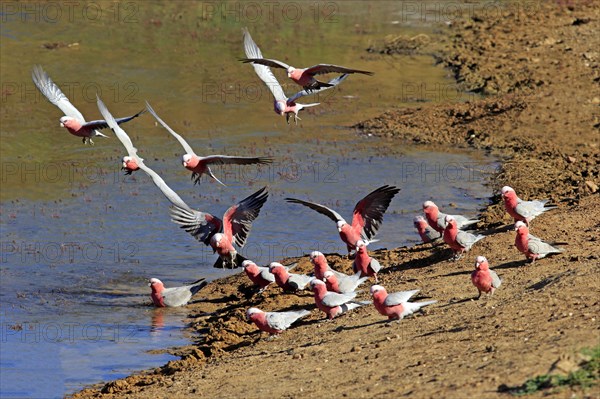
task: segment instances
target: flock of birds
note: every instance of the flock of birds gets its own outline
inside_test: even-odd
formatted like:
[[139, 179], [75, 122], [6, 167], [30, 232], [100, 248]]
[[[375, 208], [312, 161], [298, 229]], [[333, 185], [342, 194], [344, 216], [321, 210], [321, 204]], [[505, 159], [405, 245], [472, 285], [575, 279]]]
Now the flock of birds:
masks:
[[[368, 254], [367, 246], [372, 243], [390, 203], [400, 189], [387, 184], [374, 190], [356, 203], [350, 224], [334, 210], [320, 204], [293, 198], [286, 198], [287, 202], [305, 206], [327, 217], [336, 223], [340, 238], [346, 244], [349, 258], [353, 257], [353, 275], [348, 275], [332, 269], [322, 253], [315, 251], [310, 254], [310, 261], [315, 269], [311, 275], [291, 273], [293, 267], [274, 262], [268, 266], [259, 266], [236, 251], [244, 247], [253, 223], [267, 199], [268, 193], [265, 187], [228, 208], [222, 218], [194, 209], [188, 205], [165, 182], [160, 176], [146, 165], [128, 135], [120, 126], [147, 111], [181, 144], [185, 152], [182, 158], [183, 167], [192, 172], [193, 183], [197, 185], [204, 174], [223, 185], [210, 169], [212, 165], [235, 164], [246, 165], [271, 163], [273, 158], [212, 155], [204, 157], [197, 155], [185, 139], [166, 124], [148, 103], [146, 109], [132, 116], [115, 119], [100, 98], [96, 99], [98, 107], [104, 119], [86, 122], [83, 115], [79, 112], [40, 66], [33, 66], [32, 78], [38, 89], [65, 114], [60, 119], [60, 124], [72, 134], [91, 144], [94, 137], [107, 137], [98, 130], [109, 127], [124, 146], [128, 154], [122, 161], [122, 168], [127, 175], [142, 169], [171, 203], [170, 214], [173, 221], [199, 241], [211, 247], [219, 256], [213, 267], [242, 268], [259, 293], [275, 282], [285, 293], [312, 289], [316, 306], [331, 319], [355, 308], [373, 303], [378, 312], [392, 320], [399, 320], [437, 301], [409, 302], [418, 290], [389, 293], [378, 282], [379, 262]], [[373, 75], [369, 72], [328, 64], [321, 64], [305, 69], [298, 69], [276, 60], [263, 58], [262, 53], [245, 28], [243, 38], [246, 57], [239, 61], [252, 64], [256, 73], [273, 94], [275, 112], [286, 117], [287, 123], [292, 115], [297, 124], [299, 110], [319, 104], [301, 104], [294, 102], [299, 98], [335, 87], [353, 73]], [[424, 216], [415, 216], [414, 225], [424, 243], [442, 241], [452, 249], [456, 260], [484, 237], [463, 230], [479, 222], [459, 215], [443, 214], [431, 200], [423, 203]], [[531, 262], [562, 251], [529, 233], [528, 226], [535, 217], [552, 208], [543, 201], [523, 201], [510, 186], [501, 189], [506, 211], [514, 218], [516, 234], [515, 245]], [[184, 306], [207, 283], [203, 278], [187, 286], [166, 288], [158, 278], [152, 278], [149, 282], [153, 304], [158, 307]], [[256, 324], [258, 328], [271, 334], [279, 334], [297, 320], [309, 314], [308, 310], [269, 313], [253, 307], [246, 311], [248, 319]], [[492, 294], [501, 284], [500, 278], [491, 270], [485, 257], [478, 255], [471, 278], [481, 297], [482, 292]], [[281, 86], [271, 71], [271, 67], [285, 69], [289, 78], [301, 86], [302, 90], [290, 97], [286, 96]], [[370, 288], [372, 301], [356, 301], [357, 288], [371, 277], [376, 281]], [[328, 73], [343, 73], [328, 82], [320, 82], [315, 76]]]

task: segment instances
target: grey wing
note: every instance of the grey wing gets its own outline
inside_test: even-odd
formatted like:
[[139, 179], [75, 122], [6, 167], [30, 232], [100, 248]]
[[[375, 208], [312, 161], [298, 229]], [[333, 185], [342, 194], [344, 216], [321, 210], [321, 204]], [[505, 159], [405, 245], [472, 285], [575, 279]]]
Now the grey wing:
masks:
[[268, 193], [265, 186], [263, 188], [234, 205], [229, 208], [224, 215], [223, 220], [224, 224], [223, 229], [226, 234], [230, 232], [233, 239], [233, 244], [236, 244], [239, 248], [243, 248], [251, 228], [253, 222], [258, 216], [262, 207], [268, 199]]
[[345, 293], [342, 294], [333, 292], [328, 292], [324, 297], [322, 301], [323, 304], [328, 307], [334, 307], [342, 305], [350, 301], [356, 297], [357, 292]]
[[352, 292], [361, 284], [370, 277], [360, 277], [361, 273], [360, 271], [351, 276], [346, 276], [341, 279], [338, 277], [339, 282], [338, 283], [339, 290], [343, 293], [347, 293]]
[[147, 101], [146, 105], [148, 112], [150, 112], [158, 122], [178, 140], [183, 147], [185, 152], [188, 154], [195, 154], [191, 147], [182, 136], [177, 133], [166, 124], [156, 113]]
[[267, 164], [272, 163], [272, 159], [267, 157], [243, 157], [237, 156], [215, 155], [200, 158], [207, 164], [221, 165], [230, 164], [242, 165], [259, 164]]
[[191, 208], [181, 199], [177, 193], [170, 188], [158, 174], [148, 167], [138, 158], [139, 162], [138, 163], [139, 168], [143, 170], [147, 174], [151, 177], [154, 183], [161, 191], [165, 196], [174, 206], [191, 211]]
[[545, 211], [544, 207], [545, 201], [520, 201], [515, 208], [515, 211], [520, 215], [527, 218], [531, 217], [535, 217], [539, 215]]
[[528, 248], [531, 253], [537, 254], [543, 256], [554, 253], [559, 253], [564, 252], [560, 249], [556, 248], [549, 244], [541, 240], [534, 236], [534, 239], [530, 239], [528, 243]]
[[285, 198], [286, 202], [304, 205], [328, 217], [332, 220], [336, 222], [340, 221], [345, 222], [342, 216], [333, 210], [323, 205], [319, 204], [292, 198]]
[[[117, 123], [115, 119], [115, 123], [118, 128], [113, 129], [111, 126], [111, 129], [113, 132], [122, 143], [126, 149], [130, 157], [137, 158], [137, 148], [134, 147], [131, 140], [125, 131], [119, 127]], [[105, 119], [105, 121], [110, 119], [114, 119], [100, 98], [97, 95], [97, 105], [101, 114]], [[108, 127], [108, 121], [107, 124]]]
[[310, 282], [313, 278], [312, 276], [298, 274], [294, 274], [290, 273], [288, 282], [293, 284], [293, 285], [297, 287], [298, 290], [303, 290]]
[[465, 248], [470, 249], [473, 244], [480, 240], [484, 238], [484, 236], [480, 235], [475, 236], [473, 234], [462, 231], [459, 230], [457, 235], [456, 238], [457, 243], [461, 245], [461, 246]]
[[353, 212], [352, 225], [354, 229], [360, 228], [361, 236], [370, 241], [376, 234], [383, 219], [384, 214], [387, 210], [393, 197], [401, 190], [394, 186], [384, 185], [371, 192], [356, 204]]
[[163, 301], [167, 306], [171, 307], [182, 306], [188, 303], [192, 296], [192, 292], [190, 291], [189, 286], [179, 287], [167, 288], [162, 292], [163, 297]]
[[502, 281], [501, 280], [498, 276], [497, 273], [492, 270], [489, 270], [490, 275], [492, 279], [492, 287], [496, 288], [500, 287]]
[[284, 330], [290, 327], [297, 320], [310, 314], [310, 311], [304, 310], [298, 310], [300, 311], [277, 312], [266, 312], [266, 319], [270, 327], [279, 330]]
[[384, 306], [395, 306], [404, 303], [408, 302], [409, 299], [420, 291], [418, 290], [411, 290], [409, 291], [403, 291], [392, 293], [387, 296], [384, 302]]
[[[256, 73], [259, 77], [267, 86], [272, 93], [276, 101], [282, 101], [287, 102], [287, 98], [281, 86], [271, 71], [269, 67], [264, 65], [253, 63], [253, 67]], [[246, 57], [250, 59], [263, 59], [262, 54], [259, 48], [253, 40], [246, 28], [243, 29], [244, 41], [244, 46]]]
[[85, 119], [78, 109], [73, 106], [72, 104], [55, 83], [50, 78], [40, 65], [34, 65], [32, 73], [32, 78], [34, 83], [43, 95], [53, 104], [63, 111], [66, 116], [72, 117], [78, 119], [81, 123], [85, 123]]
[[441, 234], [436, 231], [436, 230], [429, 226], [427, 226], [425, 233], [428, 238], [432, 241], [433, 241], [441, 237]]
[[372, 258], [371, 257], [371, 261], [369, 265], [374, 272], [376, 273], [380, 271], [381, 270], [381, 266], [379, 262], [376, 259]]
[[222, 231], [222, 221], [210, 214], [182, 207], [175, 206], [170, 209], [171, 220], [175, 223], [181, 225], [179, 226], [199, 241], [204, 243], [206, 245], [210, 245], [210, 240], [214, 234]]
[[357, 73], [369, 75], [373, 75], [374, 73], [369, 71], [359, 70], [331, 64], [319, 64], [310, 67], [305, 70], [307, 74], [313, 75], [317, 75], [331, 73], [337, 73], [350, 74]]
[[318, 89], [306, 90], [302, 90], [290, 97], [287, 101], [289, 102], [293, 102], [299, 98], [305, 96], [318, 93], [325, 90], [330, 89], [336, 86], [346, 79], [348, 75], [346, 74], [340, 76], [329, 81], [328, 84], [332, 86], [323, 86]]
[[[108, 127], [108, 123], [104, 120], [93, 120], [95, 121], [90, 121], [83, 124], [84, 127], [97, 130], [106, 128]], [[123, 123], [127, 122], [137, 117], [146, 112], [146, 110], [141, 110], [141, 111], [131, 116], [126, 117], [116, 118], [115, 120], [119, 125]]]
[[286, 69], [290, 68], [290, 65], [286, 64], [285, 63], [278, 60], [273, 59], [257, 58], [247, 58], [239, 60], [245, 63], [250, 63], [264, 65], [264, 66], [277, 68]]
[[273, 274], [268, 271], [270, 270], [266, 267], [260, 267], [259, 265], [260, 274], [261, 278], [262, 278], [267, 281], [271, 282], [275, 282], [275, 278]]
[[452, 215], [455, 219], [457, 223], [457, 226], [459, 229], [463, 227], [467, 227], [468, 226], [476, 223], [480, 221], [477, 219], [468, 219], [468, 218], [461, 215]]

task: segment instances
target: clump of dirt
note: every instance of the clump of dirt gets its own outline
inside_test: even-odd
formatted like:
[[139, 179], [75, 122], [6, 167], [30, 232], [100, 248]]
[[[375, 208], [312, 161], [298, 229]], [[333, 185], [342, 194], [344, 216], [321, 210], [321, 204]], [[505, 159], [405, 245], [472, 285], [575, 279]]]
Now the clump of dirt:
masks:
[[[212, 282], [198, 294], [198, 300], [190, 306], [190, 326], [199, 336], [197, 344], [173, 351], [183, 358], [159, 368], [75, 393], [75, 398], [233, 397], [365, 397], [506, 397], [505, 387], [518, 386], [531, 377], [546, 373], [558, 358], [576, 354], [579, 348], [597, 346], [600, 332], [598, 275], [600, 226], [598, 85], [599, 3], [540, 3], [537, 12], [526, 15], [481, 13], [468, 20], [453, 22], [451, 42], [442, 58], [466, 88], [494, 96], [460, 104], [431, 104], [418, 108], [392, 111], [354, 126], [359, 132], [374, 135], [377, 140], [400, 140], [418, 144], [435, 145], [438, 149], [462, 146], [493, 153], [502, 159], [502, 167], [492, 183], [496, 190], [510, 184], [522, 198], [550, 198], [558, 207], [531, 222], [531, 232], [547, 241], [568, 241], [565, 253], [528, 264], [515, 248], [512, 221], [503, 210], [498, 194], [491, 198], [478, 227], [485, 236], [464, 259], [453, 262], [448, 247], [425, 244], [370, 253], [384, 266], [379, 278], [388, 291], [420, 289], [413, 301], [434, 299], [439, 302], [400, 322], [388, 323], [370, 306], [361, 307], [330, 322], [323, 322], [323, 314], [317, 310], [273, 341], [245, 321], [244, 312], [250, 305], [268, 311], [315, 307], [311, 293], [285, 294], [275, 286], [258, 295], [243, 273]], [[504, 283], [494, 295], [475, 300], [477, 293], [469, 279], [476, 255], [485, 255]], [[597, 392], [568, 388], [544, 393], [544, 397], [594, 396]], [[352, 261], [335, 253], [327, 256], [332, 267], [348, 273]], [[308, 259], [300, 257], [296, 270], [297, 274], [312, 271]], [[369, 298], [366, 288], [358, 299]]]

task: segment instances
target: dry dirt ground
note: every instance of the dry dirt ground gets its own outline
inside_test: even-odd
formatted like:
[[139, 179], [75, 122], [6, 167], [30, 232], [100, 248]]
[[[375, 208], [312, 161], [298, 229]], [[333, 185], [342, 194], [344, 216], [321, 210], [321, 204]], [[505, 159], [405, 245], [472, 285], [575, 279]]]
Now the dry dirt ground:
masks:
[[[521, 385], [529, 377], [547, 373], [555, 362], [568, 370], [582, 348], [600, 344], [600, 211], [599, 180], [600, 28], [598, 3], [560, 2], [540, 5], [537, 13], [505, 13], [501, 16], [481, 14], [450, 26], [450, 38], [439, 60], [454, 71], [464, 88], [486, 94], [485, 99], [459, 104], [433, 104], [414, 109], [398, 109], [354, 126], [359, 134], [373, 134], [381, 140], [400, 140], [412, 143], [476, 148], [493, 153], [503, 160], [502, 168], [492, 183], [496, 190], [508, 183], [524, 198], [549, 198], [560, 207], [533, 220], [531, 233], [550, 241], [568, 241], [564, 254], [527, 264], [513, 245], [515, 234], [497, 196], [492, 197], [478, 227], [488, 236], [460, 261], [449, 261], [449, 249], [428, 244], [371, 253], [382, 263], [381, 283], [390, 291], [421, 289], [415, 300], [435, 299], [439, 302], [398, 323], [387, 323], [370, 305], [325, 323], [318, 310], [276, 339], [269, 340], [243, 318], [245, 310], [252, 305], [268, 311], [314, 306], [311, 293], [291, 295], [271, 286], [263, 295], [253, 295], [249, 282], [243, 274], [210, 283], [198, 296], [206, 298], [189, 306], [191, 327], [200, 336], [196, 345], [172, 350], [183, 357], [162, 367], [75, 393], [76, 398], [154, 398], [161, 397], [250, 398], [396, 398], [401, 396], [423, 398], [484, 398], [511, 397], [501, 387]], [[477, 292], [468, 278], [477, 254], [485, 254], [504, 282], [494, 296], [475, 300]], [[530, 397], [600, 397], [599, 386], [584, 390], [571, 388], [535, 394]], [[351, 262], [333, 254], [328, 256], [332, 268], [349, 272]], [[311, 264], [303, 257], [297, 270], [309, 273]]]

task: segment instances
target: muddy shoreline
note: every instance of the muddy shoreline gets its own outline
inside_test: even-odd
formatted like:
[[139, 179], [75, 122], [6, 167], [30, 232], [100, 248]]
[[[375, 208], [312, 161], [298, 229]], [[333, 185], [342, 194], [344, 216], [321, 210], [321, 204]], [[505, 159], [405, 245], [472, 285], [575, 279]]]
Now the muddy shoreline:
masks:
[[[573, 358], [581, 348], [599, 344], [599, 298], [600, 168], [600, 53], [598, 4], [576, 5], [562, 4], [541, 4], [538, 14], [482, 14], [453, 24], [439, 61], [455, 73], [462, 88], [486, 95], [482, 99], [457, 104], [443, 103], [390, 111], [353, 126], [352, 133], [369, 135], [380, 141], [400, 141], [419, 145], [472, 148], [494, 154], [502, 160], [502, 168], [491, 183], [496, 190], [508, 183], [524, 198], [549, 198], [560, 207], [534, 220], [532, 233], [550, 241], [569, 241], [566, 253], [528, 265], [513, 246], [514, 233], [497, 195], [491, 197], [478, 226], [487, 236], [469, 255], [456, 262], [448, 261], [449, 250], [427, 244], [372, 252], [384, 267], [381, 278], [388, 291], [421, 289], [416, 300], [436, 299], [439, 303], [398, 324], [385, 324], [373, 308], [363, 308], [328, 323], [320, 323], [322, 315], [316, 312], [274, 341], [267, 342], [254, 326], [244, 322], [244, 311], [253, 305], [269, 311], [313, 306], [312, 294], [282, 295], [278, 288], [270, 288], [261, 296], [253, 296], [248, 279], [242, 274], [214, 281], [201, 292], [205, 300], [189, 305], [189, 327], [201, 337], [194, 345], [170, 350], [183, 358], [161, 367], [74, 393], [73, 398], [93, 398], [218, 397], [500, 397], [499, 386], [515, 386], [536, 375], [545, 374], [558, 359]], [[477, 292], [468, 280], [474, 257], [482, 253], [505, 282], [494, 297], [474, 301]], [[586, 391], [568, 389], [549, 394], [553, 397], [598, 397], [598, 387]], [[332, 268], [349, 272], [351, 262], [333, 253], [327, 256]], [[312, 267], [306, 258], [300, 258], [298, 271], [309, 272]], [[426, 46], [411, 50], [429, 52]]]

